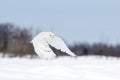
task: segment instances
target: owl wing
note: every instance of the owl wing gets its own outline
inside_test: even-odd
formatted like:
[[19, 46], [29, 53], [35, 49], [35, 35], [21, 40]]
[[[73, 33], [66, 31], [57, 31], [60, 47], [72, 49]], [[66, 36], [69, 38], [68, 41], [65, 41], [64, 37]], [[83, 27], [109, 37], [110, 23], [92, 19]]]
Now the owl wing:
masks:
[[48, 59], [53, 59], [56, 55], [49, 47], [48, 43], [47, 43], [43, 40], [39, 41], [34, 41], [33, 43], [34, 49], [36, 53], [41, 59], [45, 59], [50, 60]]
[[55, 36], [50, 40], [49, 39], [48, 44], [53, 47], [63, 52], [66, 52], [68, 55], [73, 56], [77, 56], [72, 52], [70, 51], [62, 39], [56, 36]]

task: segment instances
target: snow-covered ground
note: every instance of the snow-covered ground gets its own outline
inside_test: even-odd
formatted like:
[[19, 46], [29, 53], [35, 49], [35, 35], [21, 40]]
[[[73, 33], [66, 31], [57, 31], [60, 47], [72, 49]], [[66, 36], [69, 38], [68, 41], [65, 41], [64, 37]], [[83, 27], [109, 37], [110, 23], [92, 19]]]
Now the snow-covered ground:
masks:
[[0, 80], [120, 80], [120, 60], [115, 58], [96, 57], [91, 57], [93, 56], [89, 57], [80, 57], [76, 59], [74, 58], [67, 57], [63, 57], [48, 61], [48, 60], [33, 59], [21, 58], [23, 59], [15, 58], [0, 58]]

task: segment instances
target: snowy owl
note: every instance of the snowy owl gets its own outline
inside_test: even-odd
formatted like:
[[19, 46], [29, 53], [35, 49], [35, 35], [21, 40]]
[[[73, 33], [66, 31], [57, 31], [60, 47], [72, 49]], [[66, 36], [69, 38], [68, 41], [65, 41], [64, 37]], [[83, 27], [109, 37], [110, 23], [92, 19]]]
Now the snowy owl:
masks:
[[60, 54], [67, 54], [71, 56], [76, 56], [74, 53], [70, 51], [62, 39], [58, 37], [54, 34], [51, 32], [42, 32], [40, 33], [32, 39], [31, 43], [33, 44], [34, 50], [38, 55], [41, 59], [53, 59], [57, 56], [57, 52], [60, 56]]

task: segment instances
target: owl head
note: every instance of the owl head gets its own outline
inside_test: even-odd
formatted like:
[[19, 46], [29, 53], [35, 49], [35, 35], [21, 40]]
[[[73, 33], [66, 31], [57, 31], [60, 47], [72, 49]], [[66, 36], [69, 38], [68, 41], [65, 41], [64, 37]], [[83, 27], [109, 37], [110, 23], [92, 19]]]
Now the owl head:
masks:
[[40, 40], [38, 41], [43, 40], [48, 41], [54, 38], [55, 35], [51, 32], [42, 32], [38, 34], [31, 42], [32, 44], [34, 40], [35, 41]]
[[49, 32], [42, 32], [41, 35], [42, 35], [44, 40], [48, 41], [54, 38], [55, 35], [53, 33]]

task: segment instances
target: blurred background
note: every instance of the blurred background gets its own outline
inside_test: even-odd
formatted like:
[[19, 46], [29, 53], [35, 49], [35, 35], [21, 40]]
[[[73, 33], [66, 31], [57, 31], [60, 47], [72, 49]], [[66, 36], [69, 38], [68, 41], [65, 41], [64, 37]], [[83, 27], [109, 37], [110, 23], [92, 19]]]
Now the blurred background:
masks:
[[55, 33], [57, 36], [62, 37], [68, 46], [75, 54], [79, 56], [86, 55], [92, 55], [111, 56], [120, 57], [120, 5], [120, 1], [118, 0], [18, 0], [1, 0], [0, 3], [0, 53], [1, 57], [23, 57], [28, 56], [32, 58], [36, 57], [32, 44], [30, 44], [30, 40], [41, 31], [49, 31]]

